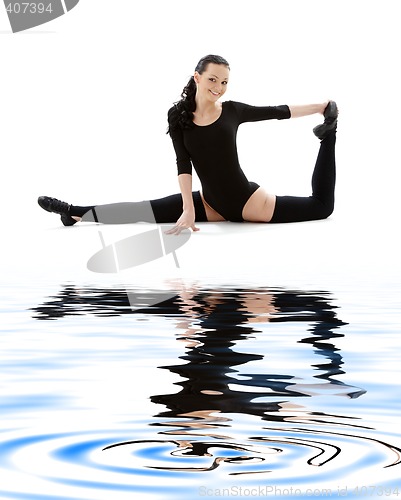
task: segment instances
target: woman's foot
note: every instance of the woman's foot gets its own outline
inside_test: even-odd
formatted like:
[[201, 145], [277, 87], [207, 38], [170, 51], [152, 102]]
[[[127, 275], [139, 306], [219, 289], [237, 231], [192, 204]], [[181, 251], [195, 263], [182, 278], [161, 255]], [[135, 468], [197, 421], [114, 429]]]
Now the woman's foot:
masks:
[[324, 112], [324, 119], [325, 117], [324, 123], [317, 126], [313, 129], [314, 134], [320, 139], [323, 140], [330, 132], [335, 131], [337, 127], [338, 111], [337, 104], [333, 101], [329, 101], [329, 102]]
[[81, 219], [70, 216], [70, 211], [71, 205], [65, 202], [59, 200], [55, 198], [44, 196], [40, 196], [38, 199], [38, 203], [40, 207], [49, 212], [60, 214], [63, 225], [67, 226], [71, 226], [76, 223], [76, 222]]

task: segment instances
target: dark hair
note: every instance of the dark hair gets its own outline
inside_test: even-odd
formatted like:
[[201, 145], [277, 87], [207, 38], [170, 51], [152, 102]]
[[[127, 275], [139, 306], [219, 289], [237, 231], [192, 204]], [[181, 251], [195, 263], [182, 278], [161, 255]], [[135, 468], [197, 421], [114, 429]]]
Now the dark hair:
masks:
[[[185, 128], [189, 128], [193, 126], [193, 113], [196, 108], [195, 97], [197, 88], [193, 75], [187, 84], [184, 88], [181, 94], [181, 100], [174, 103], [174, 107], [170, 110], [168, 118], [169, 125], [167, 133], [171, 133], [171, 131], [178, 127]], [[209, 63], [212, 63], [226, 66], [229, 70], [229, 64], [223, 57], [216, 55], [208, 55], [200, 59], [195, 69], [195, 71], [201, 74], [205, 71]]]

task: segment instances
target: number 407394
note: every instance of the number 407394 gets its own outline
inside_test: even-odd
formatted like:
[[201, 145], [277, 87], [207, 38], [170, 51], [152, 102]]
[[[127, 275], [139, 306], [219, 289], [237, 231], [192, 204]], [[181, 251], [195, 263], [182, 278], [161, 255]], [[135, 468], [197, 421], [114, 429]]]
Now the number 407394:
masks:
[[17, 2], [15, 3], [9, 3], [6, 7], [7, 13], [24, 14], [37, 14], [52, 13], [52, 5], [48, 3], [47, 7], [44, 3], [23, 2], [19, 3]]

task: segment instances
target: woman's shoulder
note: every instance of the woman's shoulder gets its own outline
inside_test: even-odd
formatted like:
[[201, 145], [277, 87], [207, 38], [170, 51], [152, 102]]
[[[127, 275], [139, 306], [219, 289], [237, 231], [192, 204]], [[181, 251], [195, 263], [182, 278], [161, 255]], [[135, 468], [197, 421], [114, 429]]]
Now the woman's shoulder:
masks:
[[225, 108], [229, 108], [234, 109], [238, 111], [240, 111], [245, 107], [250, 106], [247, 104], [242, 102], [231, 100], [227, 100], [222, 103]]
[[226, 105], [234, 107], [237, 106], [244, 106], [248, 105], [246, 104], [245, 103], [233, 100], [228, 100], [223, 102], [223, 105]]
[[180, 123], [180, 119], [181, 111], [177, 103], [174, 103], [169, 109], [167, 114], [167, 118], [170, 130], [172, 130], [178, 128]]
[[168, 109], [168, 113], [167, 114], [169, 119], [173, 116], [177, 115], [178, 113], [177, 105], [175, 104]]
[[226, 108], [233, 108], [237, 106], [238, 104], [242, 104], [232, 100], [227, 100], [222, 102], [222, 106]]
[[235, 116], [239, 117], [238, 116], [242, 114], [243, 111], [248, 105], [244, 103], [237, 101], [231, 100], [227, 100], [222, 103], [224, 109], [227, 114], [228, 111], [228, 115]]
[[192, 117], [193, 117], [192, 113], [187, 109], [183, 101], [179, 101], [169, 108], [168, 112], [168, 116], [169, 130], [172, 131], [178, 129], [187, 129], [193, 127]]

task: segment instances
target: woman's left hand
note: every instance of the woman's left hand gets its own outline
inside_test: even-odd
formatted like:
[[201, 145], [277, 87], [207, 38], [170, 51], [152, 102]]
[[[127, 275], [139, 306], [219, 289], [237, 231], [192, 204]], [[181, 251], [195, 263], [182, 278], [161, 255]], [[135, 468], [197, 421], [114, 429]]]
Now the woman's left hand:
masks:
[[329, 100], [325, 101], [324, 103], [322, 103], [321, 107], [320, 114], [324, 115], [324, 112], [330, 101], [331, 100]]

